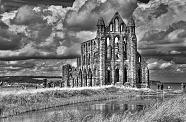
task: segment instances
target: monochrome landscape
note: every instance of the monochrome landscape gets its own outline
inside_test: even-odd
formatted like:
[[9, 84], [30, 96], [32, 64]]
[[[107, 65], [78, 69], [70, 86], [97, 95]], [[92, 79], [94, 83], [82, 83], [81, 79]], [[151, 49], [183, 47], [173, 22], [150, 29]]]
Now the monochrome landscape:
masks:
[[182, 122], [186, 121], [186, 55], [186, 0], [81, 0], [0, 0], [0, 122], [105, 122]]

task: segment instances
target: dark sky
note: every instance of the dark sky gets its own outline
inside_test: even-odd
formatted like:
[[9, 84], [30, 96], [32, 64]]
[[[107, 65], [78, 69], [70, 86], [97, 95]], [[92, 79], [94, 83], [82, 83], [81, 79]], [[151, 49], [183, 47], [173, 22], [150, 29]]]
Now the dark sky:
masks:
[[[150, 78], [154, 80], [169, 81], [186, 81], [185, 72], [186, 74], [186, 24], [186, 2], [179, 0], [172, 1], [162, 0], [153, 0], [149, 2], [140, 0], [84, 0], [76, 0], [72, 7], [64, 8], [60, 6], [49, 5], [31, 6], [32, 5], [23, 6], [16, 10], [1, 14], [0, 27], [0, 60], [0, 75], [8, 74], [9, 75], [26, 75], [30, 74], [34, 75], [33, 71], [37, 71], [37, 74], [46, 75], [56, 75], [60, 67], [55, 65], [65, 63], [60, 59], [77, 57], [80, 53], [80, 43], [87, 40], [95, 38], [96, 33], [96, 26], [97, 19], [101, 16], [105, 19], [105, 23], [109, 23], [108, 22], [117, 10], [126, 21], [133, 13], [136, 23], [136, 30], [138, 41], [138, 50], [147, 61], [151, 74]], [[38, 59], [46, 59], [44, 65], [42, 60]], [[52, 61], [48, 59], [52, 59], [55, 63], [48, 63]], [[41, 72], [45, 72], [45, 74], [41, 74]], [[58, 67], [58, 68], [51, 68], [53, 67]]]
[[9, 7], [15, 6], [19, 6], [22, 7], [19, 5], [60, 5], [68, 7], [70, 7], [74, 4], [72, 3], [76, 0], [1, 0], [1, 3], [8, 6]]

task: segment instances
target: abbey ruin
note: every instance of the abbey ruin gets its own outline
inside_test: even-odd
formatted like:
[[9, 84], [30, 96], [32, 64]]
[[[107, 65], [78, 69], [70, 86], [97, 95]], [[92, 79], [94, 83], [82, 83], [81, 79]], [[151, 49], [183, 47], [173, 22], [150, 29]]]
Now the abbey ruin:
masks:
[[81, 44], [81, 57], [77, 58], [77, 67], [74, 67], [68, 64], [63, 66], [62, 73], [63, 71], [63, 80], [65, 83], [65, 87], [78, 87], [93, 86], [114, 85], [116, 84], [140, 88], [144, 88], [148, 87], [149, 77], [149, 71], [146, 63], [144, 59], [137, 50], [137, 39], [135, 31], [135, 23], [132, 17], [128, 20], [127, 26], [117, 11], [110, 22], [106, 26], [103, 18], [99, 18], [97, 24], [97, 35], [94, 39], [86, 41]]

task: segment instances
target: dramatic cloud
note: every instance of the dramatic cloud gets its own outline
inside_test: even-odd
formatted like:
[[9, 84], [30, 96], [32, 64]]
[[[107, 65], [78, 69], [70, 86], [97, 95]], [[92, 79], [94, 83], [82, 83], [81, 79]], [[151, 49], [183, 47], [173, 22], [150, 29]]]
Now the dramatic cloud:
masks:
[[[143, 56], [147, 59], [149, 64], [148, 65], [151, 70], [151, 79], [165, 81], [181, 81], [186, 78], [181, 75], [185, 73], [185, 69], [182, 65], [186, 63], [186, 57], [185, 59], [186, 53], [186, 47], [185, 42], [186, 38], [185, 34], [186, 30], [186, 15], [185, 17], [186, 7], [185, 9], [186, 2], [178, 0], [174, 1], [160, 0], [152, 0], [147, 4], [139, 4], [139, 7], [135, 10], [134, 15], [136, 19], [137, 28], [138, 44], [139, 50]], [[176, 76], [174, 75], [181, 76], [178, 78], [174, 78], [170, 79], [168, 75], [169, 72], [171, 76]]]
[[147, 60], [148, 66], [150, 70], [172, 70], [177, 71], [177, 67], [175, 63], [171, 61], [169, 62], [165, 61], [161, 59], [161, 60], [150, 58], [152, 59]]
[[135, 0], [109, 0], [101, 2], [98, 2], [98, 0], [89, 0], [84, 3], [79, 10], [71, 10], [67, 12], [65, 22], [65, 27], [72, 29], [70, 30], [80, 31], [85, 30], [92, 31], [96, 29], [96, 25], [97, 19], [101, 16], [102, 16], [107, 20], [106, 23], [108, 23], [108, 20], [111, 19], [111, 18], [116, 11], [119, 11], [123, 18], [127, 18], [132, 15], [133, 12], [137, 6], [137, 1]]
[[15, 18], [12, 20], [12, 23], [15, 24], [20, 25], [18, 24], [23, 25], [21, 24], [25, 25], [32, 24], [40, 23], [44, 23], [43, 18], [33, 10], [35, 8], [32, 6], [26, 6], [28, 5], [21, 7], [18, 11]]
[[[140, 53], [147, 59], [148, 65], [151, 70], [151, 79], [166, 81], [176, 81], [185, 79], [183, 74], [186, 72], [185, 68], [186, 60], [186, 8], [186, 2], [179, 0], [170, 1], [166, 0], [87, 0], [76, 0], [72, 7], [63, 8], [62, 6], [47, 6], [43, 5], [37, 6], [33, 6], [27, 5], [22, 7], [15, 11], [6, 12], [1, 14], [2, 17], [0, 23], [0, 58], [3, 62], [0, 66], [2, 67], [1, 74], [11, 74], [15, 75], [28, 74], [34, 75], [35, 73], [45, 75], [52, 71], [52, 75], [60, 75], [60, 67], [62, 64], [59, 60], [52, 62], [53, 59], [75, 58], [80, 55], [80, 43], [87, 40], [92, 39], [96, 36], [96, 26], [97, 20], [101, 15], [107, 24], [117, 10], [126, 21], [133, 13], [136, 23], [137, 29], [136, 29], [138, 41], [138, 48]], [[167, 78], [169, 73], [171, 76], [179, 76], [179, 78]], [[52, 59], [51, 61], [40, 60], [38, 59]], [[6, 61], [4, 60], [17, 60], [15, 61]], [[75, 61], [69, 63], [73, 64]], [[24, 60], [29, 59], [31, 60]]]
[[58, 6], [28, 6], [30, 5], [23, 6], [16, 11], [11, 12], [2, 14], [2, 21], [3, 21], [0, 25], [4, 27], [7, 33], [12, 33], [8, 39], [8, 37], [1, 41], [2, 49], [0, 45], [0, 59], [9, 59], [14, 58], [18, 59], [35, 58], [58, 58], [62, 58], [78, 56], [80, 55], [80, 43], [87, 40], [95, 38], [96, 32], [96, 26], [97, 20], [100, 16], [104, 16], [107, 24], [116, 11], [119, 11], [123, 18], [127, 19], [133, 12], [137, 6], [137, 0], [98, 0], [75, 0], [73, 7], [65, 8]]

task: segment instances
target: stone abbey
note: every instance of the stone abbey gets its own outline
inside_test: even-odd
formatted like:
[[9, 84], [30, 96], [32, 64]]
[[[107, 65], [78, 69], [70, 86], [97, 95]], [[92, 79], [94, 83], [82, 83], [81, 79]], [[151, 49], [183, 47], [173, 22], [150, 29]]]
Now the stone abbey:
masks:
[[103, 18], [99, 18], [97, 24], [97, 35], [94, 39], [81, 43], [81, 57], [77, 58], [77, 67], [74, 67], [68, 64], [64, 65], [62, 69], [63, 78], [64, 84], [65, 82], [65, 87], [79, 87], [90, 86], [115, 85], [121, 85], [135, 87], [140, 88], [144, 88], [148, 87], [149, 79], [149, 71], [146, 63], [143, 57], [138, 53], [137, 48], [137, 40], [135, 32], [135, 23], [132, 17], [128, 20], [127, 26], [120, 15], [117, 11], [107, 26], [105, 23]]

